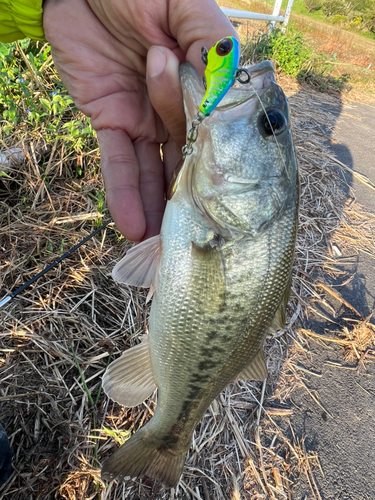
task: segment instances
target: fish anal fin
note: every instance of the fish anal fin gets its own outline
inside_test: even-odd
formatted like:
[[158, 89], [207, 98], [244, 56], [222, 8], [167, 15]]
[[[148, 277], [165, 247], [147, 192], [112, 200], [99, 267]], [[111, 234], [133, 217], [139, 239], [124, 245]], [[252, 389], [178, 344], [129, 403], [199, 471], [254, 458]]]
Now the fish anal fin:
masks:
[[125, 284], [147, 288], [157, 284], [157, 276], [160, 262], [161, 252], [161, 236], [157, 235], [146, 240], [136, 245], [127, 251], [126, 255], [117, 263], [113, 270], [112, 275], [115, 281]]
[[267, 375], [267, 369], [264, 358], [264, 353], [262, 347], [256, 355], [245, 369], [236, 377], [240, 380], [251, 380], [262, 381], [266, 379]]
[[126, 407], [131, 407], [139, 405], [150, 396], [156, 388], [156, 385], [153, 374], [149, 345], [148, 336], [145, 336], [145, 340], [140, 344], [127, 350], [122, 356], [111, 363], [103, 376], [103, 388], [106, 394], [113, 400]]

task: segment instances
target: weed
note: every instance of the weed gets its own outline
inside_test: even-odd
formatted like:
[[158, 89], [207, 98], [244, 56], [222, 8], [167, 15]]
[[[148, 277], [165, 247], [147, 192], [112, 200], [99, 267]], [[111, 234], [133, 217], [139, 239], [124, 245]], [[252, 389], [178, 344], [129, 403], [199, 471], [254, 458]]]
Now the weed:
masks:
[[254, 62], [266, 59], [271, 59], [276, 63], [276, 67], [280, 69], [285, 73], [291, 75], [296, 76], [303, 67], [307, 65], [311, 58], [312, 54], [311, 49], [306, 46], [303, 39], [303, 33], [290, 27], [284, 32], [280, 29], [275, 29], [269, 34], [263, 33], [259, 33], [257, 38], [253, 42], [249, 43], [245, 50], [248, 59], [250, 59]]
[[348, 22], [348, 17], [347, 15], [335, 14], [332, 18], [331, 20], [333, 24], [338, 24], [342, 25]]
[[350, 78], [350, 74], [344, 74], [337, 77], [328, 74], [324, 68], [320, 70], [312, 69], [308, 71], [302, 71], [297, 75], [297, 79], [300, 83], [304, 82], [310, 85], [318, 90], [322, 92], [337, 92], [339, 93], [350, 88], [348, 85], [348, 82]]
[[130, 437], [131, 436], [131, 432], [132, 431], [128, 430], [123, 431], [110, 429], [106, 427], [103, 424], [101, 432], [109, 436], [114, 439], [119, 446], [123, 445]]
[[270, 34], [269, 43], [270, 56], [276, 60], [277, 65], [284, 73], [295, 76], [308, 64], [312, 56], [312, 50], [306, 45], [302, 32], [291, 27], [283, 33], [280, 29], [274, 31]]
[[29, 40], [25, 40], [11, 44], [0, 44], [0, 112], [2, 116], [0, 135], [0, 141], [13, 134], [19, 136], [20, 132], [29, 137], [36, 135], [43, 136], [45, 142], [59, 140], [65, 143], [67, 154], [81, 153], [84, 148], [85, 144], [96, 143], [95, 134], [88, 119], [78, 111], [59, 78], [53, 66], [49, 45]]

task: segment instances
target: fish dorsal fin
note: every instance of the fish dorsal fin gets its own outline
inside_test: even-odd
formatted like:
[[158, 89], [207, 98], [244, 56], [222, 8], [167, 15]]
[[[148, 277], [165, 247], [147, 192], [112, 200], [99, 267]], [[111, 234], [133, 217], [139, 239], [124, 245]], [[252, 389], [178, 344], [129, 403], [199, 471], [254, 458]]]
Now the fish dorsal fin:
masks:
[[286, 308], [290, 297], [291, 289], [291, 276], [288, 280], [283, 296], [274, 318], [269, 328], [269, 333], [274, 334], [279, 330], [285, 329], [286, 317]]
[[255, 357], [243, 371], [236, 377], [240, 380], [250, 380], [263, 381], [267, 376], [267, 368], [265, 363], [264, 356], [263, 348], [260, 348], [258, 352]]
[[127, 350], [122, 356], [111, 363], [103, 376], [103, 388], [106, 394], [113, 400], [126, 407], [131, 407], [139, 405], [150, 396], [157, 387], [153, 375], [148, 337], [147, 335], [144, 340], [138, 345]]
[[157, 235], [146, 240], [136, 245], [127, 251], [126, 255], [117, 263], [113, 270], [112, 275], [115, 281], [121, 283], [136, 286], [148, 288], [156, 284], [161, 254], [161, 236]]

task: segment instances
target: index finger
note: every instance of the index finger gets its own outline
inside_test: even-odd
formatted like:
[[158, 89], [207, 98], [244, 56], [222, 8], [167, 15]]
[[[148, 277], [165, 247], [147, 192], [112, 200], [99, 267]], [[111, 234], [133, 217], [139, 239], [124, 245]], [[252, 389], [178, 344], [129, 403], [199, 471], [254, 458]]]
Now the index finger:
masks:
[[137, 241], [141, 240], [146, 230], [146, 221], [139, 189], [139, 169], [138, 162], [131, 139], [124, 130], [100, 129], [97, 133], [101, 154], [102, 173], [106, 189], [106, 196], [109, 209], [119, 231], [127, 238], [133, 241]]

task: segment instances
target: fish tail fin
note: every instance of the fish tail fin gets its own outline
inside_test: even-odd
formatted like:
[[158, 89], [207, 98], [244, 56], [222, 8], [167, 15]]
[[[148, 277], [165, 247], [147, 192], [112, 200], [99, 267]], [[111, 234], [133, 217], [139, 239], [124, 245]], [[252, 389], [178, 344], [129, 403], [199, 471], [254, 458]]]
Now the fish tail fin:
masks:
[[140, 429], [124, 444], [111, 456], [104, 462], [101, 475], [104, 480], [112, 480], [116, 479], [121, 480], [127, 477], [133, 478], [136, 477], [148, 476], [165, 484], [171, 487], [176, 486], [181, 476], [186, 456], [188, 449], [178, 453], [171, 449], [163, 448], [162, 441], [159, 437], [155, 439], [151, 433], [145, 427]]

